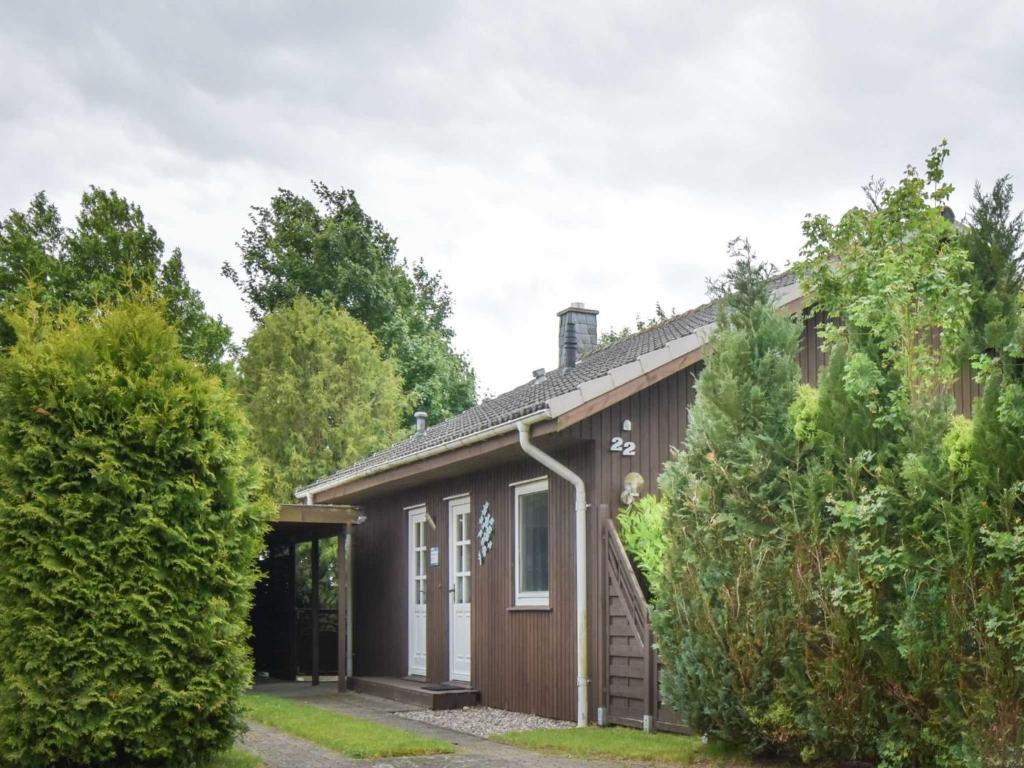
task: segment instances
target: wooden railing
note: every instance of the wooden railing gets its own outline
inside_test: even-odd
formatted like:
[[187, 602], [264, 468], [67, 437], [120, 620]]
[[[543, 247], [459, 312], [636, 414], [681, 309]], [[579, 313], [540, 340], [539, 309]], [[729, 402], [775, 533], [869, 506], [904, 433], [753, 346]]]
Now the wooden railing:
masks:
[[627, 610], [627, 614], [631, 624], [644, 646], [648, 646], [646, 635], [649, 624], [649, 609], [635, 572], [617, 532], [614, 521], [608, 519], [605, 523], [605, 542], [609, 574], [619, 588], [619, 593]]
[[608, 723], [652, 730], [686, 730], [677, 714], [662, 704], [659, 693], [660, 663], [645, 596], [612, 519], [604, 519], [601, 535], [604, 568], [602, 596], [604, 612], [604, 629], [603, 646], [605, 651], [606, 719]]

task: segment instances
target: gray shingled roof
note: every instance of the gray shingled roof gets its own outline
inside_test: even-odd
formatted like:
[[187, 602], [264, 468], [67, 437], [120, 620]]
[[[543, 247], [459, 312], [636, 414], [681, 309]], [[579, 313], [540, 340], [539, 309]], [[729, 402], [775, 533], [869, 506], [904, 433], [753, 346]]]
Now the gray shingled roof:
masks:
[[[583, 357], [574, 368], [561, 368], [548, 372], [542, 380], [529, 382], [488, 400], [381, 451], [315, 481], [298, 492], [327, 483], [340, 484], [354, 477], [371, 475], [400, 460], [407, 459], [413, 455], [544, 410], [551, 398], [571, 392], [585, 382], [600, 378], [613, 369], [637, 360], [641, 356], [659, 349], [674, 340], [687, 336], [715, 321], [717, 308], [713, 301], [668, 319], [648, 329], [638, 332]], [[797, 280], [790, 270], [773, 279], [772, 288], [776, 290], [792, 284]]]

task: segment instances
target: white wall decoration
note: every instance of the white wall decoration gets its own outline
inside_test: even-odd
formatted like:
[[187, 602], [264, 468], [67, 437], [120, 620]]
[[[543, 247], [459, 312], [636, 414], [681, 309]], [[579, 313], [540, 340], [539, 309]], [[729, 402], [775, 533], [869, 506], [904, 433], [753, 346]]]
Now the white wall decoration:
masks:
[[493, 547], [493, 535], [495, 523], [494, 519], [489, 510], [489, 502], [484, 502], [479, 515], [477, 529], [478, 549], [477, 553], [478, 559], [478, 563], [482, 565], [487, 555]]

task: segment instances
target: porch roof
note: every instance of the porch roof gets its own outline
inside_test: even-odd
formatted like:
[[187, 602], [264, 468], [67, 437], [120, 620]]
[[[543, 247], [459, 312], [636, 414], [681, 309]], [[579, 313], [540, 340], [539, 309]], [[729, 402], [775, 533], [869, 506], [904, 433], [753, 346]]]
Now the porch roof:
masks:
[[349, 505], [323, 504], [281, 504], [278, 508], [278, 519], [272, 523], [271, 535], [291, 541], [307, 541], [312, 539], [329, 537], [344, 532], [346, 525], [361, 524], [365, 519], [359, 508]]

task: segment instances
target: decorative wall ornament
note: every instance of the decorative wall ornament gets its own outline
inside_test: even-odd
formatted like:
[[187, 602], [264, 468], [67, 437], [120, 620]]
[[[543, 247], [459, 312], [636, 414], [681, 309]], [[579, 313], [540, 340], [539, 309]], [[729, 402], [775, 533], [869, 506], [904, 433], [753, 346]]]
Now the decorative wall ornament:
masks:
[[642, 493], [645, 483], [643, 476], [637, 472], [630, 472], [624, 477], [623, 484], [623, 490], [620, 496], [622, 503], [627, 506], [637, 499]]
[[477, 528], [478, 549], [477, 553], [478, 559], [478, 563], [482, 565], [487, 555], [493, 547], [493, 536], [495, 521], [489, 510], [489, 502], [485, 501], [479, 513]]

